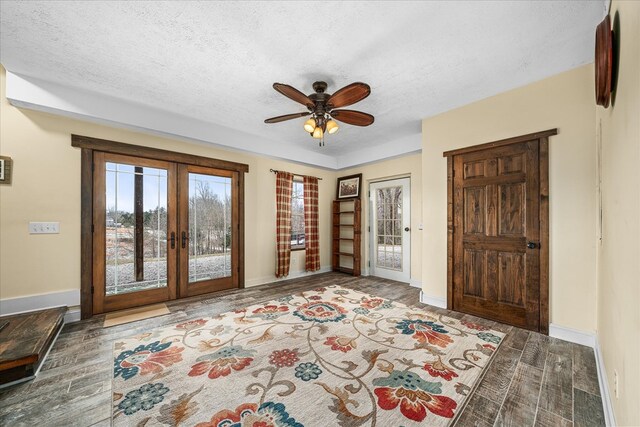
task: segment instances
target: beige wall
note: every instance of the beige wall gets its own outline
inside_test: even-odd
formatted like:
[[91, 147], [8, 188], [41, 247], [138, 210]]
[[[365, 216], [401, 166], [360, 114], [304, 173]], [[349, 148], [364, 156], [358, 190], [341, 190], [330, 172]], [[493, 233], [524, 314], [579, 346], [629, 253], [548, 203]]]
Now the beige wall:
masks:
[[370, 234], [366, 231], [370, 221], [369, 212], [369, 204], [367, 198], [367, 193], [369, 186], [372, 182], [380, 181], [402, 177], [410, 177], [411, 187], [411, 262], [410, 270], [412, 282], [419, 283], [422, 275], [422, 236], [418, 226], [422, 220], [422, 186], [421, 153], [398, 158], [341, 171], [336, 176], [345, 176], [358, 173], [363, 173], [363, 220], [364, 224], [362, 244], [363, 274], [367, 271], [366, 265], [369, 260]]
[[[286, 170], [295, 173], [322, 177], [319, 186], [321, 268], [328, 269], [331, 263], [331, 202], [335, 194], [336, 176], [364, 172], [364, 182], [403, 175], [412, 177], [412, 228], [416, 231], [421, 209], [420, 154], [380, 162], [359, 168], [336, 172], [269, 158], [219, 149], [207, 145], [169, 139], [121, 129], [113, 128], [34, 111], [15, 108], [9, 104], [5, 96], [6, 71], [0, 66], [0, 155], [11, 156], [14, 162], [13, 184], [0, 186], [0, 299], [5, 299], [80, 289], [80, 151], [70, 146], [70, 134], [77, 134], [246, 163], [251, 168], [245, 179], [246, 229], [245, 247], [246, 263], [246, 285], [250, 286], [275, 281], [275, 176], [269, 172], [269, 168]], [[54, 235], [29, 235], [27, 226], [30, 221], [60, 221], [61, 233]], [[414, 238], [412, 244], [412, 278], [420, 279], [420, 238]], [[304, 251], [293, 251], [290, 277], [304, 273]]]
[[[250, 171], [246, 176], [246, 285], [250, 286], [275, 280], [275, 176], [269, 172], [270, 168], [286, 170], [295, 173], [318, 176], [324, 178], [319, 184], [321, 267], [330, 267], [330, 238], [331, 204], [335, 191], [335, 172], [267, 158], [217, 149], [209, 146], [167, 139], [135, 132], [107, 127], [38, 112], [18, 109], [10, 105], [5, 96], [5, 71], [2, 67], [0, 86], [0, 154], [14, 158], [13, 184], [0, 186], [0, 299], [80, 289], [80, 150], [70, 147], [72, 133], [240, 162], [249, 164]], [[61, 230], [57, 235], [29, 235], [27, 226], [29, 221], [59, 221]], [[304, 270], [304, 250], [292, 254], [292, 275]]]
[[424, 120], [423, 125], [422, 165], [423, 173], [423, 216], [425, 227], [423, 234], [423, 291], [429, 296], [446, 299], [446, 202], [446, 159], [441, 156], [444, 151], [479, 144], [558, 127], [558, 135], [550, 138], [550, 321], [555, 324], [580, 330], [594, 332], [596, 328], [595, 271], [596, 249], [595, 238], [596, 220], [595, 135], [594, 128], [595, 116], [593, 88], [593, 68], [590, 64], [546, 79]]
[[[618, 82], [613, 104], [607, 109], [597, 107], [597, 129], [601, 126], [601, 148], [600, 164], [602, 212], [602, 239], [598, 246], [598, 307], [597, 326], [599, 343], [605, 364], [607, 380], [618, 425], [640, 425], [640, 202], [640, 2], [613, 1], [611, 16], [619, 15], [620, 28], [613, 28], [620, 37]], [[614, 388], [614, 371], [618, 372], [619, 382], [617, 399]]]

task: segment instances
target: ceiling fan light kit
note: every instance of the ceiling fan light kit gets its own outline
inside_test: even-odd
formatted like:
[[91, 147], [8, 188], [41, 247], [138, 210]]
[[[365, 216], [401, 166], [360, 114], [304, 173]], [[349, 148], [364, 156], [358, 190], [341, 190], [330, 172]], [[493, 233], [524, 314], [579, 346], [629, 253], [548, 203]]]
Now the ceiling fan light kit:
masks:
[[327, 83], [320, 81], [313, 83], [314, 94], [306, 95], [289, 85], [278, 83], [272, 84], [275, 90], [289, 98], [307, 107], [310, 112], [295, 113], [266, 119], [265, 123], [276, 123], [310, 115], [313, 116], [304, 122], [303, 127], [312, 137], [319, 140], [319, 146], [324, 146], [324, 133], [334, 134], [340, 129], [337, 121], [358, 126], [370, 126], [374, 121], [374, 117], [368, 113], [352, 110], [338, 109], [358, 102], [370, 95], [370, 88], [367, 84], [358, 82], [348, 85], [337, 91], [333, 95], [326, 93]]

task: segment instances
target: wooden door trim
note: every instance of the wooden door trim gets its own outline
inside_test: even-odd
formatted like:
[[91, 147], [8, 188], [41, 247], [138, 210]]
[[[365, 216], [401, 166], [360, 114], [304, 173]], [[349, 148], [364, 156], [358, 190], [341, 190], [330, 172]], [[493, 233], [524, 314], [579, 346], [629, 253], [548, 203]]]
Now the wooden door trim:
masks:
[[238, 246], [238, 288], [242, 289], [245, 288], [245, 212], [245, 201], [244, 178], [244, 173], [238, 172], [237, 174], [238, 216], [238, 240], [237, 238]]
[[92, 234], [93, 216], [93, 150], [88, 148], [82, 148], [81, 151], [81, 256], [81, 318], [86, 319], [91, 317], [93, 313], [93, 301], [91, 289], [93, 270], [93, 238]]
[[508, 145], [535, 140], [540, 140], [543, 138], [547, 138], [550, 136], [557, 135], [557, 128], [523, 135], [491, 142], [457, 149], [443, 152], [443, 157], [450, 157], [456, 155], [463, 154]]
[[454, 204], [453, 197], [454, 177], [453, 172], [454, 168], [453, 163], [453, 156], [449, 156], [447, 159], [447, 309], [453, 310], [453, 278], [454, 256], [453, 252], [454, 244]]
[[158, 160], [162, 160], [179, 163], [236, 171], [240, 173], [245, 173], [249, 172], [249, 166], [246, 164], [216, 159], [195, 155], [136, 145], [100, 139], [91, 137], [72, 134], [72, 146], [80, 148], [117, 154], [121, 154]]
[[454, 236], [454, 156], [522, 142], [537, 140], [539, 144], [539, 185], [540, 191], [539, 195], [540, 249], [540, 272], [539, 276], [540, 288], [539, 300], [540, 306], [539, 315], [540, 319], [539, 326], [541, 333], [548, 335], [549, 331], [549, 250], [550, 241], [549, 232], [549, 137], [558, 134], [557, 128], [501, 140], [444, 152], [443, 156], [447, 158], [447, 309], [453, 310]]
[[245, 185], [244, 173], [248, 173], [250, 167], [245, 164], [176, 152], [146, 147], [72, 134], [71, 139], [71, 145], [81, 149], [81, 240], [80, 244], [81, 256], [80, 278], [81, 280], [80, 297], [81, 319], [91, 318], [94, 314], [92, 287], [93, 277], [93, 182], [94, 154], [98, 152], [126, 155], [131, 155], [146, 158], [220, 169], [225, 169], [237, 172], [239, 207], [238, 217], [240, 221], [238, 235], [239, 248], [238, 257], [238, 288], [245, 288], [245, 252], [244, 245], [245, 241], [244, 208]]
[[[93, 211], [93, 218], [91, 219], [92, 227], [92, 254], [97, 260], [96, 248], [101, 248], [100, 250], [106, 246], [106, 236], [102, 233], [95, 233], [95, 225], [100, 218], [104, 219], [106, 207], [106, 197], [99, 197], [97, 194], [101, 186], [104, 188], [106, 178], [105, 167], [105, 162], [103, 161], [104, 153], [95, 152], [92, 167], [93, 176], [92, 177], [92, 183], [94, 188], [93, 195], [94, 199], [92, 204], [95, 209]], [[92, 271], [93, 275], [91, 279], [91, 294], [93, 301], [92, 305], [93, 309], [92, 314], [103, 313], [104, 307], [95, 296], [95, 283], [98, 276], [97, 270], [102, 270], [106, 268], [101, 266], [105, 264], [106, 260], [101, 258], [98, 267], [96, 267], [96, 260], [92, 258]], [[96, 176], [101, 176], [100, 182], [96, 182]], [[103, 288], [106, 286], [103, 282]]]
[[539, 138], [539, 163], [540, 199], [539, 207], [540, 229], [539, 228], [540, 236], [540, 332], [546, 335], [549, 334], [549, 263], [550, 247], [549, 222], [549, 136]]

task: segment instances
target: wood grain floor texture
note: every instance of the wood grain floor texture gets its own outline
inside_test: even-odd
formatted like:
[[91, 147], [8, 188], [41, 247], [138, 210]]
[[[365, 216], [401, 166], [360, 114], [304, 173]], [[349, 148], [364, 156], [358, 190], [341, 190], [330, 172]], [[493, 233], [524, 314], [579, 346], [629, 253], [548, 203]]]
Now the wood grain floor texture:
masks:
[[406, 284], [373, 277], [356, 278], [338, 273], [327, 273], [241, 290], [234, 290], [166, 303], [172, 314], [107, 328], [102, 327], [104, 316], [66, 325], [52, 349], [37, 378], [30, 382], [0, 391], [0, 425], [91, 426], [110, 426], [111, 401], [112, 349], [115, 340], [188, 319], [217, 314], [320, 286], [335, 284], [369, 293], [410, 305], [415, 305], [456, 318], [465, 318], [492, 327], [507, 334], [495, 357], [457, 422], [456, 426], [605, 426], [593, 349], [475, 317], [419, 304], [419, 290]]

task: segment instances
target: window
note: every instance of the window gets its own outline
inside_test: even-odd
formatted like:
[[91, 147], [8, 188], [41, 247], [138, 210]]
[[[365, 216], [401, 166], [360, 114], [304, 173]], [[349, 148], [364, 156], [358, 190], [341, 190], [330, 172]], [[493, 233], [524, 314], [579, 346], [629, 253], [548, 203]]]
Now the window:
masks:
[[305, 249], [305, 235], [304, 212], [304, 185], [302, 181], [293, 180], [293, 185], [291, 201], [292, 205], [291, 214], [291, 249], [296, 250]]

